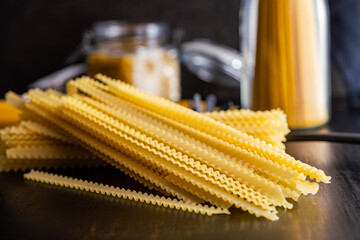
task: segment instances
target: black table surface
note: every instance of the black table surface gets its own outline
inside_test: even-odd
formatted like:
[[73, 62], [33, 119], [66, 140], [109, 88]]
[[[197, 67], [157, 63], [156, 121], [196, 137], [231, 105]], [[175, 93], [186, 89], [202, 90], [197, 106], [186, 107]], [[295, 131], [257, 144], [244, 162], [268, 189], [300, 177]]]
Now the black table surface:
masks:
[[[319, 192], [315, 195], [302, 196], [292, 209], [279, 209], [280, 220], [274, 222], [261, 218], [257, 218], [238, 209], [231, 209], [231, 215], [204, 216], [122, 199], [115, 198], [23, 180], [22, 173], [0, 173], [0, 239], [162, 239], [360, 239], [360, 145], [356, 144], [319, 141], [302, 141], [300, 142], [287, 142], [286, 151], [298, 159], [324, 170], [328, 175], [332, 176], [331, 184], [321, 184]], [[73, 176], [138, 190], [145, 190], [142, 186], [115, 170], [110, 168], [71, 170], [54, 171], [69, 176]], [[329, 125], [318, 131], [328, 131], [360, 132], [360, 111], [350, 110], [342, 103], [334, 102], [333, 107], [333, 117]]]

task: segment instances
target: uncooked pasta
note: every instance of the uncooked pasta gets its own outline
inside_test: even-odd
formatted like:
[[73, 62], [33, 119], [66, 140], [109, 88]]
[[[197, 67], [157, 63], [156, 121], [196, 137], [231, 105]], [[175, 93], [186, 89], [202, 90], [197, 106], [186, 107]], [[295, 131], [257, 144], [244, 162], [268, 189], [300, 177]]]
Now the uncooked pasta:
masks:
[[311, 0], [268, 0], [266, 1], [259, 1], [256, 61], [254, 78], [253, 105], [253, 110], [269, 110], [275, 108], [281, 108], [286, 113], [289, 125], [293, 129], [298, 129], [316, 127], [321, 125], [327, 122], [329, 117], [328, 108], [328, 81], [323, 73], [320, 55], [320, 42], [316, 27], [317, 26], [315, 8], [315, 1]]
[[[63, 141], [65, 145], [58, 147], [63, 148], [68, 144], [72, 144], [69, 148], [77, 148], [69, 158], [83, 158], [85, 152], [100, 159], [124, 172], [128, 175], [146, 186], [171, 195], [185, 202], [197, 204], [206, 202], [225, 210], [232, 206], [243, 209], [254, 215], [277, 221], [277, 207], [293, 208], [293, 204], [288, 199], [297, 200], [300, 195], [315, 194], [320, 186], [317, 182], [329, 183], [331, 178], [322, 171], [299, 161], [274, 146], [203, 114], [198, 113], [168, 100], [146, 93], [127, 84], [101, 75], [96, 75], [96, 80], [88, 77], [84, 77], [68, 82], [66, 95], [50, 91], [44, 91], [36, 89], [30, 90], [25, 94], [25, 100], [9, 93], [9, 103], [19, 107], [23, 112], [27, 122], [18, 127], [21, 135], [41, 134], [54, 140]], [[57, 156], [68, 157], [63, 154], [52, 150], [52, 145], [48, 144], [45, 153], [52, 154], [53, 158]], [[23, 150], [28, 156], [37, 157], [35, 147], [31, 150]], [[18, 158], [21, 151], [7, 151]], [[288, 128], [283, 123], [279, 125], [283, 132]], [[26, 127], [37, 125], [35, 130], [29, 131]], [[281, 116], [281, 112], [274, 112], [273, 116]], [[48, 134], [44, 133], [46, 127], [50, 129]], [[260, 119], [268, 114], [258, 115]]]

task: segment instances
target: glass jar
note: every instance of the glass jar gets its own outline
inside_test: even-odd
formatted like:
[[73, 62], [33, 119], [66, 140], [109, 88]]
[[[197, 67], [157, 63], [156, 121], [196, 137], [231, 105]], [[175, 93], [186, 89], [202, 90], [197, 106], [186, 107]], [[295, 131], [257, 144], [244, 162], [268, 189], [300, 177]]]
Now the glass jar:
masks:
[[240, 9], [240, 46], [244, 61], [244, 85], [249, 95], [244, 101], [248, 101], [248, 106], [254, 110], [266, 110], [274, 108], [281, 108], [286, 113], [289, 125], [293, 129], [307, 129], [321, 126], [329, 121], [330, 103], [329, 58], [329, 19], [327, 0], [268, 0], [264, 1], [254, 0], [243, 0]]
[[118, 21], [106, 21], [96, 23], [91, 30], [84, 35], [83, 43], [87, 52], [87, 60], [88, 72], [91, 76], [97, 73], [102, 73], [113, 78], [121, 80], [149, 93], [156, 95], [175, 101], [180, 100], [181, 96], [180, 77], [178, 55], [176, 48], [169, 43], [169, 29], [167, 24], [163, 23], [129, 23]]

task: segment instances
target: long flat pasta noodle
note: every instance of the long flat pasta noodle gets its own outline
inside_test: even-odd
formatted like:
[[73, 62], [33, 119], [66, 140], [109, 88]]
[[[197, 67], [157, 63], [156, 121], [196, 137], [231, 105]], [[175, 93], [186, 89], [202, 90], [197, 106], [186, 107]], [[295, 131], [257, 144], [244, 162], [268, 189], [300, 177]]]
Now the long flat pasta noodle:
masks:
[[204, 205], [189, 203], [174, 199], [162, 197], [155, 195], [138, 192], [124, 189], [107, 185], [100, 184], [89, 181], [85, 181], [68, 177], [36, 171], [34, 170], [24, 175], [25, 179], [34, 181], [43, 182], [54, 185], [71, 188], [77, 189], [85, 191], [97, 193], [131, 200], [149, 203], [160, 206], [172, 208], [179, 210], [192, 212], [204, 215], [206, 214], [210, 216], [214, 214], [229, 214], [229, 211], [226, 209], [216, 208], [212, 206], [210, 207]]
[[[41, 125], [33, 122], [26, 121], [22, 121], [16, 126], [8, 127], [4, 129], [0, 132], [0, 137], [2, 142], [8, 147], [20, 146], [37, 145], [61, 145], [68, 144], [71, 142], [66, 139], [55, 136], [51, 136], [51, 134], [44, 134], [40, 132], [35, 132], [30, 128], [35, 126], [39, 126]], [[17, 130], [24, 127], [31, 131], [24, 133]], [[51, 130], [43, 128], [45, 130]], [[31, 124], [29, 128], [29, 123]]]
[[63, 144], [63, 142], [60, 142], [56, 140], [50, 139], [6, 139], [8, 140], [4, 141], [5, 145], [9, 148], [11, 147], [26, 146], [47, 146]]
[[22, 126], [23, 126], [27, 128], [31, 131], [37, 134], [38, 134], [52, 138], [65, 142], [71, 142], [71, 139], [66, 138], [62, 136], [62, 135], [48, 127], [38, 123], [31, 121], [23, 121], [21, 122]]
[[4, 141], [22, 141], [20, 140], [27, 141], [25, 140], [33, 141], [43, 140], [47, 139], [43, 136], [30, 133], [26, 134], [12, 134], [8, 132], [9, 133], [2, 133], [1, 136], [1, 140]]

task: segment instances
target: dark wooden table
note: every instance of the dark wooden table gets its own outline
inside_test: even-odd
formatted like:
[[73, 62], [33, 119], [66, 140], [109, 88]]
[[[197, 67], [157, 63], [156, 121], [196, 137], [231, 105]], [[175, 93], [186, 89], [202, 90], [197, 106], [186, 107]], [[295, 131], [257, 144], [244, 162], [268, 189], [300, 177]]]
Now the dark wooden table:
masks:
[[[322, 169], [328, 174], [332, 176], [332, 183], [328, 185], [322, 184], [318, 193], [314, 196], [301, 197], [292, 210], [279, 210], [280, 221], [273, 222], [253, 216], [236, 209], [232, 209], [232, 214], [208, 217], [120, 199], [56, 187], [23, 180], [21, 173], [0, 173], [0, 239], [157, 239], [316, 239], [360, 239], [360, 145], [356, 144], [327, 142], [323, 141], [304, 141], [286, 143], [287, 152], [301, 160]], [[142, 187], [113, 169], [104, 168], [101, 169], [63, 170], [63, 174], [100, 181], [118, 186], [128, 187], [141, 190]], [[360, 132], [360, 111], [349, 110], [342, 103], [334, 102], [333, 118], [330, 124], [321, 131], [331, 131]]]

